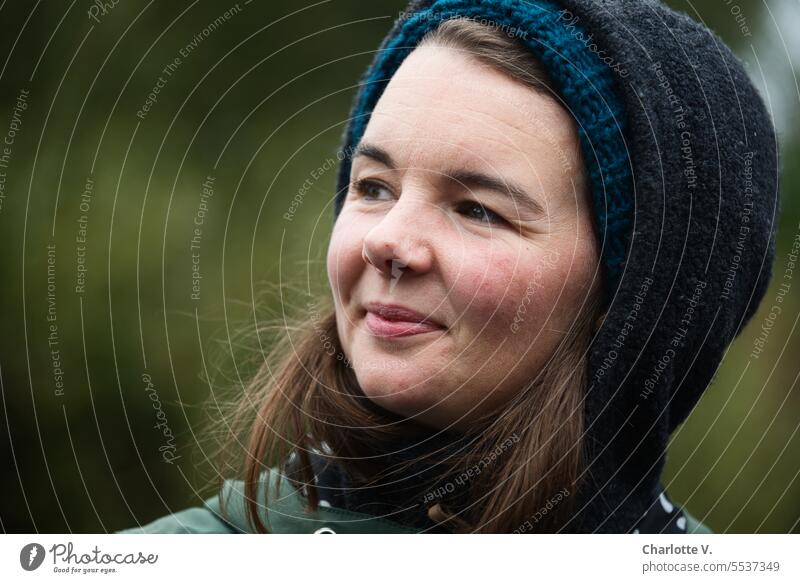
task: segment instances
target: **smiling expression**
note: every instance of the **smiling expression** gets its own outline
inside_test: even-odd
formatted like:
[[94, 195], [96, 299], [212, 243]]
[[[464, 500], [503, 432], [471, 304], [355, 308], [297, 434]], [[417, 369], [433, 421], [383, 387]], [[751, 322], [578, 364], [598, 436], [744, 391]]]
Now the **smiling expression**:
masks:
[[466, 428], [473, 419], [502, 405], [538, 375], [577, 315], [593, 286], [599, 285], [598, 251], [573, 117], [550, 95], [530, 88], [454, 49], [425, 45], [414, 50], [395, 73], [376, 106], [353, 158], [350, 187], [333, 231], [326, 261], [334, 299], [339, 339], [365, 395], [381, 407], [435, 428]]

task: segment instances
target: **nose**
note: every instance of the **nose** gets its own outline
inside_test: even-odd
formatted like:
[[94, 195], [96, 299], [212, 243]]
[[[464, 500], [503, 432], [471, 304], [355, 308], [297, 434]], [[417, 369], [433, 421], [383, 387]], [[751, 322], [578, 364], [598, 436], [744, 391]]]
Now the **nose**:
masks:
[[421, 274], [428, 272], [433, 266], [432, 238], [435, 230], [433, 222], [424, 220], [424, 216], [437, 211], [431, 204], [419, 201], [410, 201], [408, 196], [405, 201], [395, 203], [391, 210], [364, 237], [362, 259], [387, 277], [396, 278], [402, 273], [411, 272]]

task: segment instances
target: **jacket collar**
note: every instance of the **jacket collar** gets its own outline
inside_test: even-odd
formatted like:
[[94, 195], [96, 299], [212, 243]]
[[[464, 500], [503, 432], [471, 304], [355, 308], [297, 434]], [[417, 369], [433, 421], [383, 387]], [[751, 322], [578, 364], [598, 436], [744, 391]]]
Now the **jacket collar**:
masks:
[[[428, 518], [426, 505], [403, 496], [382, 499], [383, 490], [350, 489], [349, 482], [339, 466], [313, 451], [311, 457], [320, 494], [320, 505], [316, 511], [310, 511], [292, 481], [275, 469], [263, 475], [258, 492], [258, 501], [261, 519], [273, 534], [388, 534], [443, 533], [448, 531]], [[680, 534], [690, 532], [711, 532], [682, 509], [673, 504], [665, 492], [661, 491], [632, 531], [637, 534]], [[243, 481], [226, 481], [219, 498], [214, 498], [209, 508], [236, 532], [245, 533], [253, 532], [246, 515], [246, 498]], [[524, 533], [533, 529], [521, 524], [517, 532]], [[270, 493], [267, 505], [264, 500], [264, 493], [268, 487]]]

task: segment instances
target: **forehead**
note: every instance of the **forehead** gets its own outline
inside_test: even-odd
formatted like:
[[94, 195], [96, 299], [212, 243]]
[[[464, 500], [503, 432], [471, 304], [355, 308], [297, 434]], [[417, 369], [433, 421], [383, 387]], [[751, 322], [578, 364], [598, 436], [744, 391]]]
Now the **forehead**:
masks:
[[521, 83], [456, 49], [426, 46], [413, 50], [393, 76], [377, 104], [363, 138], [372, 143], [379, 143], [407, 158], [402, 162], [412, 166], [422, 155], [429, 162], [451, 162], [453, 157], [478, 163], [514, 164], [558, 158], [568, 158], [572, 161], [577, 144], [577, 137], [571, 117], [555, 98]]

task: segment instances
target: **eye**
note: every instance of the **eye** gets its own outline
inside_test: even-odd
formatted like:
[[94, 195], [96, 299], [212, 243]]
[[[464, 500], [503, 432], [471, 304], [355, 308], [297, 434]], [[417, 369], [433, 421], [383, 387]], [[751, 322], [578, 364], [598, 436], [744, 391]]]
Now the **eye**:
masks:
[[367, 179], [362, 179], [351, 182], [351, 187], [353, 191], [359, 194], [362, 198], [372, 200], [377, 199], [381, 196], [381, 192], [388, 193], [391, 197], [391, 190], [379, 182]]
[[469, 218], [476, 220], [483, 223], [499, 225], [505, 224], [508, 222], [499, 215], [490, 209], [478, 202], [474, 201], [466, 201], [459, 206], [459, 209], [463, 214]]

